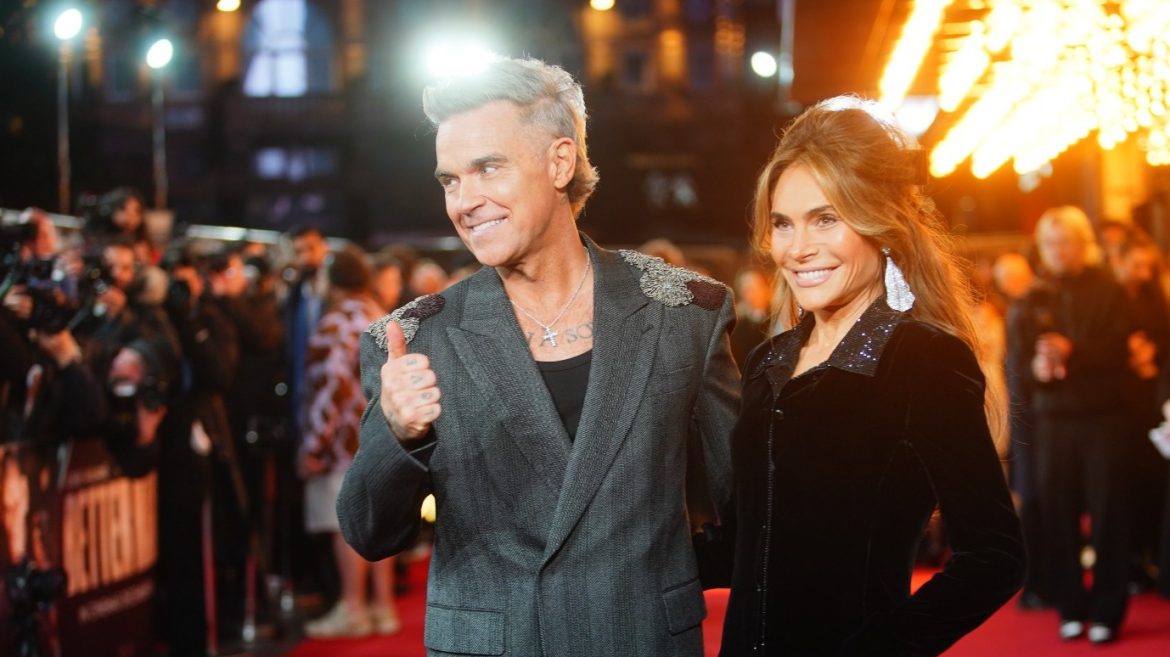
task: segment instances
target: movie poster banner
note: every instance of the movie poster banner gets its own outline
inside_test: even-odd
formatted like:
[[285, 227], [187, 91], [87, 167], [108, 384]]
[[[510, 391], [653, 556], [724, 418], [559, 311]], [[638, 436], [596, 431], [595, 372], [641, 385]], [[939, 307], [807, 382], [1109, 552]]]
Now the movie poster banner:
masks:
[[4, 552], [0, 559], [6, 578], [0, 597], [0, 654], [74, 657], [108, 655], [122, 657], [151, 654], [153, 631], [154, 566], [157, 559], [157, 484], [154, 471], [136, 479], [122, 476], [99, 440], [83, 440], [49, 453], [18, 443], [0, 445], [0, 489], [3, 505]]

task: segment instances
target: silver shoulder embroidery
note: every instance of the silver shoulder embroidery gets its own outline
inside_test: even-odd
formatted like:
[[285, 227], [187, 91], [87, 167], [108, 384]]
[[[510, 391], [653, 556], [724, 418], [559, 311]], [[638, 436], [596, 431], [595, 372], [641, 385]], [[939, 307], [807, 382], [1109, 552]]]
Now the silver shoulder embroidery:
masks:
[[372, 323], [365, 331], [373, 337], [377, 345], [383, 350], [387, 350], [386, 326], [387, 322], [394, 321], [398, 322], [404, 335], [407, 345], [411, 342], [417, 333], [421, 320], [438, 313], [442, 308], [444, 299], [439, 295], [433, 294], [420, 297], [402, 306]]
[[692, 271], [670, 265], [660, 258], [632, 250], [622, 249], [617, 252], [625, 261], [643, 272], [639, 282], [640, 289], [649, 297], [671, 307], [683, 306], [695, 302], [695, 297], [691, 289], [687, 286], [687, 282], [698, 282], [716, 286], [722, 290], [723, 285], [715, 280]]

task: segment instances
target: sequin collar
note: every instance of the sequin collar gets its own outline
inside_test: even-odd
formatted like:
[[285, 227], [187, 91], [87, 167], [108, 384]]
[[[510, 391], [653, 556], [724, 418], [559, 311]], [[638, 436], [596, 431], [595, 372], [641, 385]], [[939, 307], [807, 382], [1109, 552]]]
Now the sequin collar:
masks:
[[[890, 308], [883, 297], [879, 297], [862, 314], [825, 362], [815, 368], [831, 367], [868, 376], [874, 376], [884, 348], [904, 314]], [[782, 385], [790, 378], [802, 347], [807, 341], [815, 322], [813, 315], [809, 312], [795, 327], [773, 338], [768, 352], [752, 372], [749, 378], [753, 378], [767, 372], [774, 385], [778, 383]]]

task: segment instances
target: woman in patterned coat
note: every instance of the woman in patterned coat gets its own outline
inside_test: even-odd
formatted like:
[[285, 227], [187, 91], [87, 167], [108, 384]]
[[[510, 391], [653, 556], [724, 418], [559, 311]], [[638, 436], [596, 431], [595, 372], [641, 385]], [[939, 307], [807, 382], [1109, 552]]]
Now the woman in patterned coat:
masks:
[[[305, 529], [311, 533], [330, 533], [341, 580], [341, 594], [338, 602], [326, 615], [305, 625], [305, 633], [311, 637], [344, 637], [363, 636], [373, 632], [390, 635], [398, 630], [399, 624], [393, 600], [392, 559], [371, 564], [355, 552], [341, 537], [335, 506], [342, 479], [357, 450], [359, 425], [367, 403], [360, 387], [358, 344], [360, 336], [383, 312], [370, 292], [372, 276], [363, 253], [356, 249], [336, 252], [328, 270], [331, 289], [329, 304], [310, 340], [306, 371], [306, 413], [299, 463], [300, 473], [305, 479]], [[366, 582], [373, 574], [376, 604], [366, 607]]]

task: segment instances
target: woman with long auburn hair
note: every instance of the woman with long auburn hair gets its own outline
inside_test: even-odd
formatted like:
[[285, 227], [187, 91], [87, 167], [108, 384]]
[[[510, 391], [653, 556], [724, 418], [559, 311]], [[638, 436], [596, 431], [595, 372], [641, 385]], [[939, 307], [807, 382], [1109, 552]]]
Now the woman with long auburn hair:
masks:
[[[735, 507], [723, 515], [736, 534], [730, 599], [723, 635], [722, 655], [937, 655], [985, 619], [1018, 589], [1025, 564], [1020, 529], [991, 435], [1001, 430], [995, 391], [988, 394], [976, 355], [980, 347], [970, 318], [971, 298], [941, 217], [922, 189], [926, 181], [924, 156], [914, 140], [880, 115], [874, 103], [840, 96], [809, 109], [788, 127], [759, 178], [755, 200], [755, 242], [776, 264], [781, 333], [755, 349], [744, 364], [743, 404], [732, 442], [736, 481]], [[919, 540], [935, 508], [939, 508], [953, 554], [941, 571], [911, 595], [910, 578]]]

